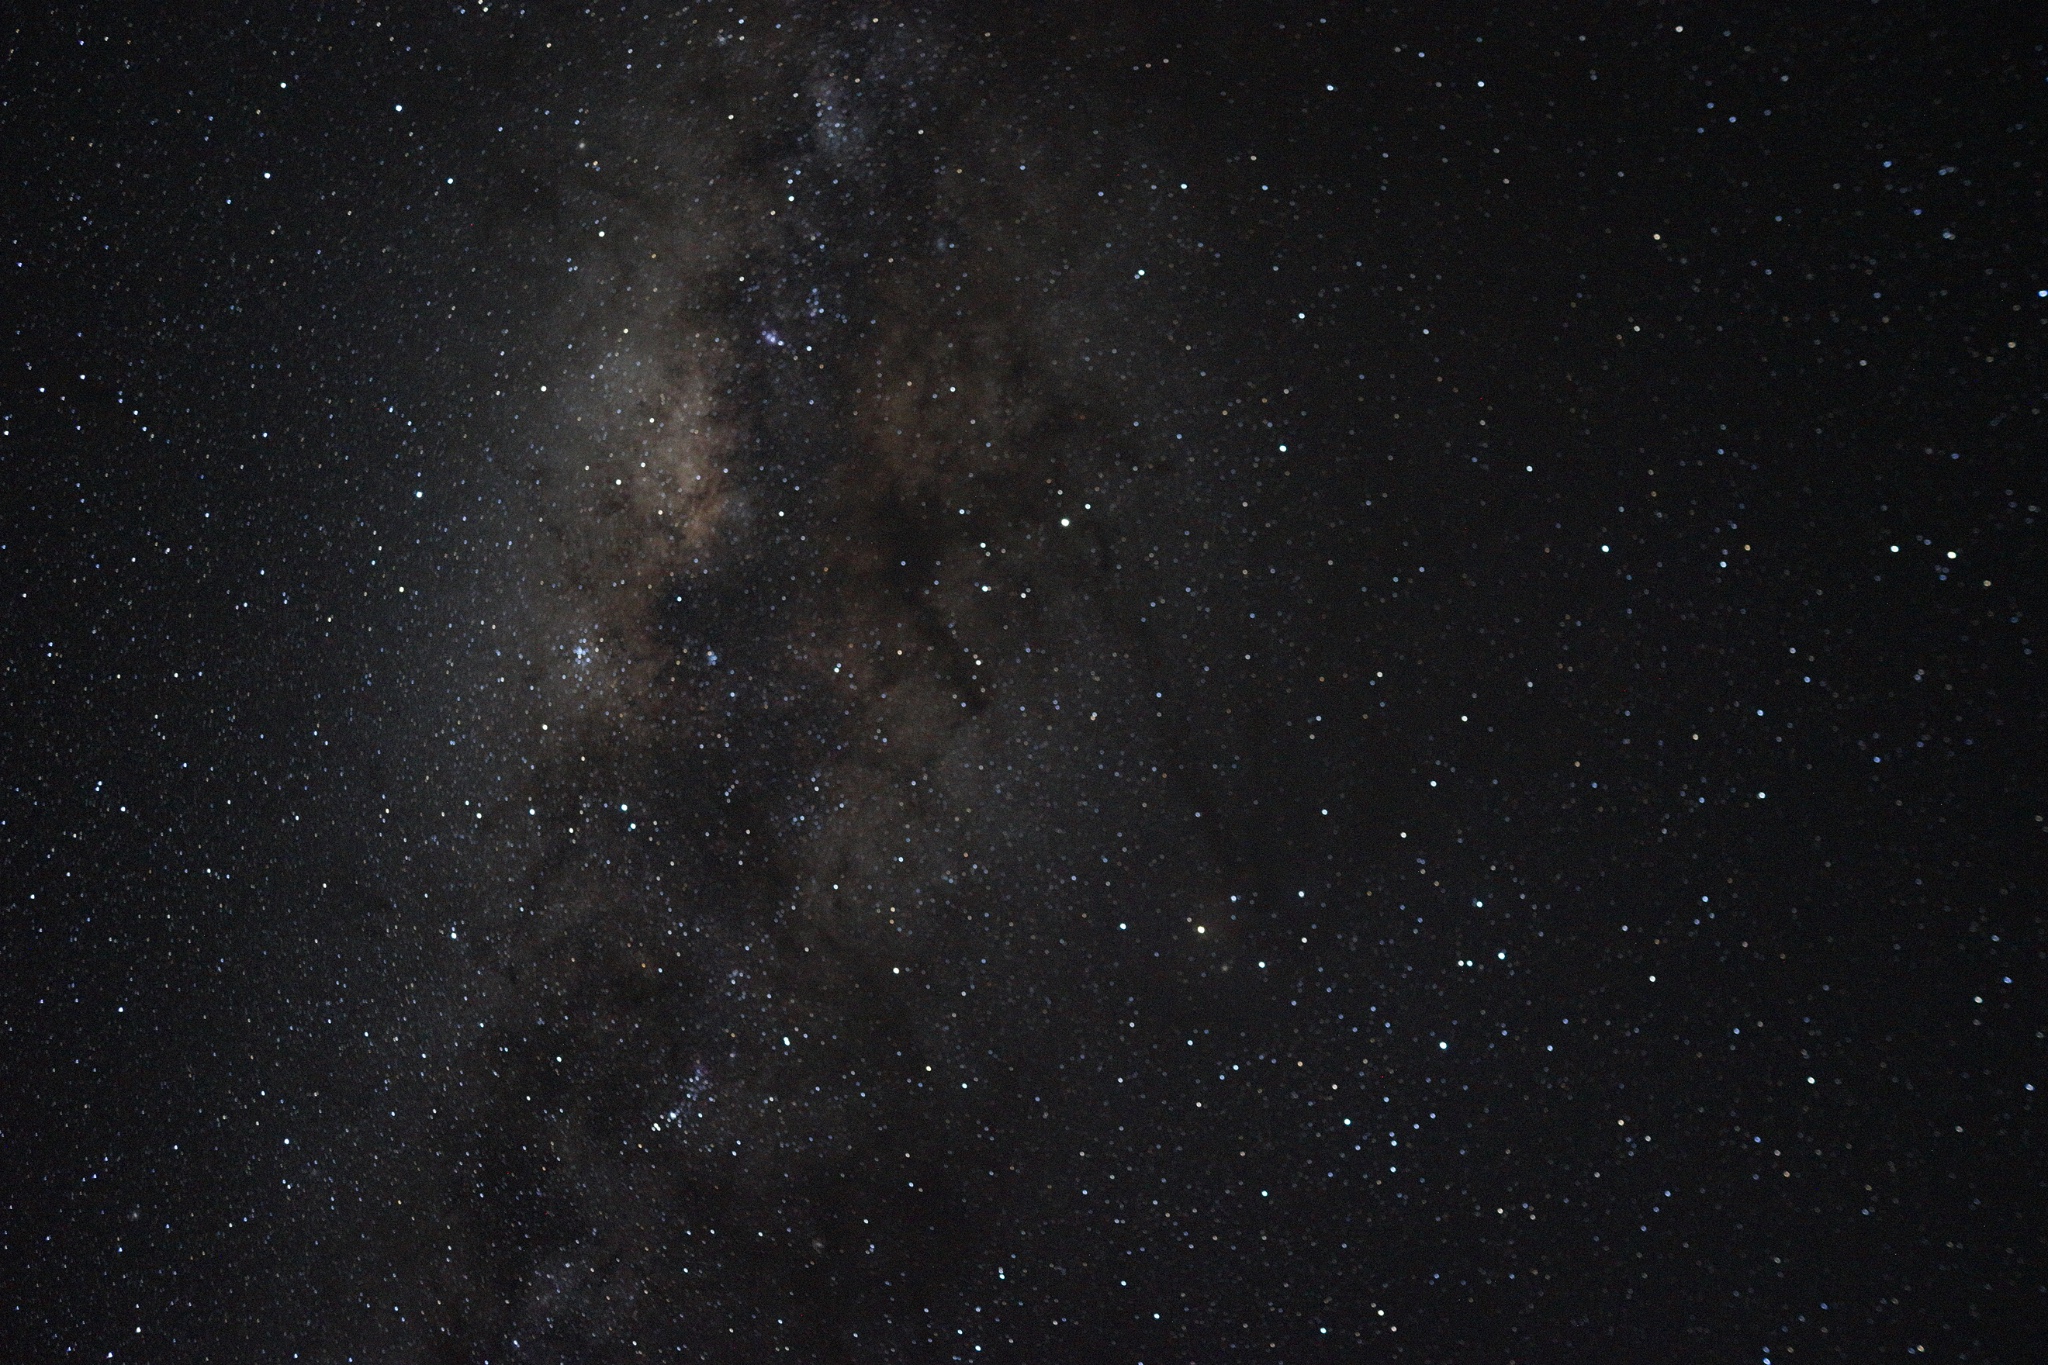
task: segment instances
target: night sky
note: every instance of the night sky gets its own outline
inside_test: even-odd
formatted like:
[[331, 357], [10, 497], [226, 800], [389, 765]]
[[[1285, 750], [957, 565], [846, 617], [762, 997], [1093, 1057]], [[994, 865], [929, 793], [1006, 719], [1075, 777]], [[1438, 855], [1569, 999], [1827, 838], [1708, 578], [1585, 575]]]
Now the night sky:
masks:
[[72, 6], [9, 28], [0, 84], [0, 1359], [158, 1362], [1115, 1362], [2033, 1360], [2048, 1312], [2042, 640], [2048, 57], [2010, 10], [1940, 5], [566, 4]]

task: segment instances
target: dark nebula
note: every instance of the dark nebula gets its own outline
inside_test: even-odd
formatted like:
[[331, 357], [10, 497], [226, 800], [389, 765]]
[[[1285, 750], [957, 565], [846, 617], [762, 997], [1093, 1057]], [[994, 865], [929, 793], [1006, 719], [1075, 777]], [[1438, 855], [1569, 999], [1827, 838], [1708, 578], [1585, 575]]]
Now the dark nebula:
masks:
[[2043, 53], [1997, 23], [1898, 6], [1581, 7], [686, 5], [71, 8], [12, 35], [0, 105], [7, 142], [0, 726], [0, 1357], [12, 1360], [495, 1362], [2016, 1360], [2043, 1306], [2041, 689], [2033, 608], [2042, 564]]

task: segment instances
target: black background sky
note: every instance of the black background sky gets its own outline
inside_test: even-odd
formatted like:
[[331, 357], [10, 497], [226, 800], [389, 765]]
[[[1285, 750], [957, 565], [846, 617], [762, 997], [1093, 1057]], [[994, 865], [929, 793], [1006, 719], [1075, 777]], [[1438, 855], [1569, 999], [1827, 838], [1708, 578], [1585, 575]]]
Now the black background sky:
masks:
[[2043, 1307], [2040, 662], [2044, 255], [2042, 50], [2008, 12], [1888, 4], [1794, 5], [1037, 7], [81, 6], [15, 25], [0, 70], [0, 473], [0, 1354], [11, 1360], [1574, 1360], [2028, 1359]]

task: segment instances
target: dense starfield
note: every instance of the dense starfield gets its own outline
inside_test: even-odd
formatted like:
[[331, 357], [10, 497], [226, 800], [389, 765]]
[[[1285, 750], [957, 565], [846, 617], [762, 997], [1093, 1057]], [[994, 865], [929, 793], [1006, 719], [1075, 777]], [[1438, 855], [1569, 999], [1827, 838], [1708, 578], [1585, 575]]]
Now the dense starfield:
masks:
[[0, 474], [0, 1354], [8, 1360], [420, 1362], [2026, 1360], [2044, 1314], [2043, 723], [2041, 601], [2048, 55], [2011, 21], [1934, 5], [600, 5], [76, 5], [15, 24], [0, 71]]

